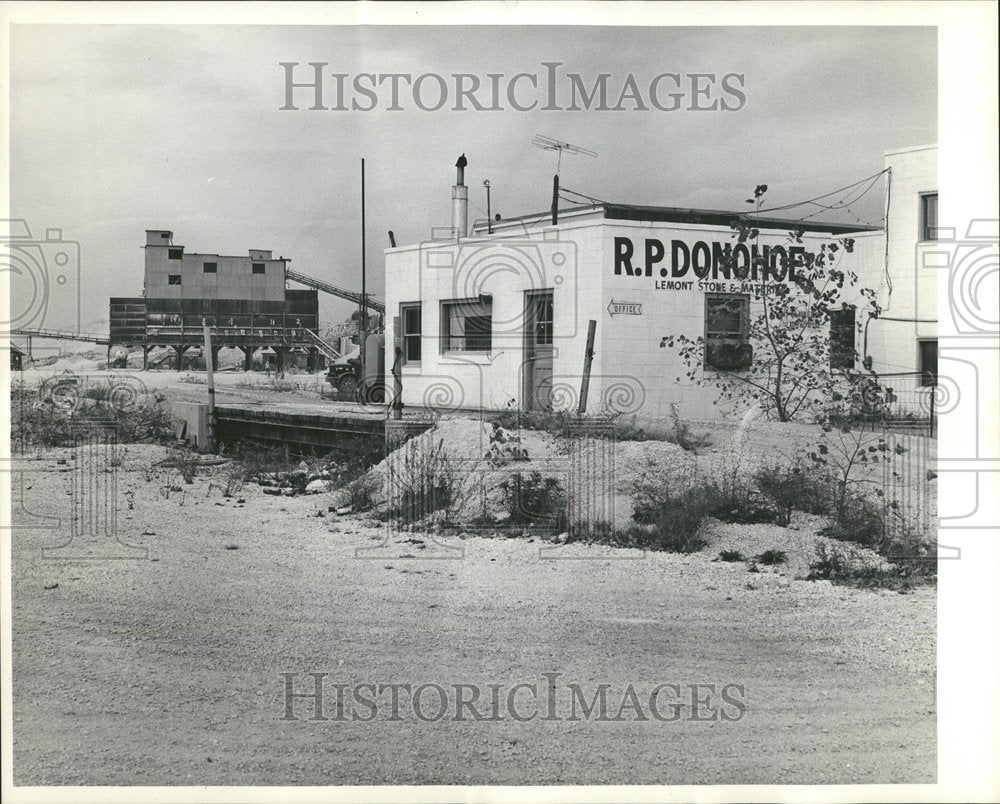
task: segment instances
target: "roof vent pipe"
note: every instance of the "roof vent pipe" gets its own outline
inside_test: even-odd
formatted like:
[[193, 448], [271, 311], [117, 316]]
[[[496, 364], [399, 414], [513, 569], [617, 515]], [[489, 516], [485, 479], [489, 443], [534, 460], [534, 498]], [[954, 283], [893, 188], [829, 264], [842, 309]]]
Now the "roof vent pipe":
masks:
[[452, 189], [452, 230], [456, 239], [466, 237], [468, 230], [468, 189], [464, 182], [464, 170], [468, 163], [464, 153], [456, 161], [457, 174], [456, 183]]

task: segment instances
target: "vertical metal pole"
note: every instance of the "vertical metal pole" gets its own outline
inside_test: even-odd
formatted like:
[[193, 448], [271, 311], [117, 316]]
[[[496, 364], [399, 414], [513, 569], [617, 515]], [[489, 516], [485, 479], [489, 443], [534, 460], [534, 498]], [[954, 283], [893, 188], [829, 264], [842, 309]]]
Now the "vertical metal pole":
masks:
[[204, 346], [208, 391], [208, 442], [206, 446], [209, 451], [214, 451], [215, 447], [216, 422], [215, 399], [215, 392], [212, 341], [210, 328], [203, 320]]
[[553, 176], [553, 192], [551, 213], [552, 225], [558, 225], [558, 209], [559, 187], [559, 177], [558, 173]]
[[596, 329], [596, 320], [590, 320], [588, 326], [588, 331], [579, 402], [578, 407], [578, 413], [582, 414], [586, 412], [587, 400], [589, 389], [591, 370], [594, 352], [594, 348]]
[[491, 203], [491, 186], [488, 179], [484, 181], [487, 198], [487, 212], [488, 234], [493, 234], [492, 224]]
[[359, 383], [360, 399], [363, 403], [365, 397], [366, 365], [366, 345], [368, 325], [367, 314], [366, 269], [366, 199], [365, 176], [365, 161], [362, 157], [361, 164], [361, 258], [362, 274], [361, 335], [359, 339], [360, 351], [360, 371], [361, 375]]
[[935, 393], [936, 387], [932, 387], [932, 391], [930, 395], [930, 435], [933, 439], [935, 432]]
[[392, 412], [391, 416], [393, 420], [401, 420], [403, 404], [402, 401], [402, 387], [401, 364], [403, 353], [401, 348], [397, 347], [395, 358], [392, 368], [393, 382], [393, 393]]

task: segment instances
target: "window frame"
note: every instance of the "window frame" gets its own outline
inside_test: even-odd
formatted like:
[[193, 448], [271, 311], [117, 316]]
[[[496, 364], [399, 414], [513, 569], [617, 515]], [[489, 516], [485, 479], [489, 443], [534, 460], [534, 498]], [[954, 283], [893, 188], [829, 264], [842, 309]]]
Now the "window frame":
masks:
[[168, 274], [167, 278], [167, 282], [168, 286], [182, 286], [182, 274]]
[[[400, 302], [399, 307], [399, 315], [400, 327], [399, 338], [402, 351], [402, 365], [420, 365], [422, 358], [422, 343], [423, 325], [422, 302]], [[419, 317], [419, 327], [416, 333], [407, 332], [406, 313], [411, 310], [417, 310]], [[408, 355], [408, 342], [415, 339], [419, 357], [411, 360]]]
[[203, 263], [203, 273], [208, 274], [218, 274], [218, 263], [216, 262], [207, 261]]
[[[937, 386], [939, 378], [938, 365], [939, 359], [938, 338], [917, 338], [917, 358], [919, 382], [921, 388], [932, 388]], [[925, 367], [925, 355], [924, 346], [933, 344], [933, 372], [928, 371]]]
[[704, 316], [703, 349], [703, 370], [711, 372], [728, 372], [748, 370], [752, 365], [752, 359], [750, 364], [733, 369], [718, 367], [709, 362], [710, 333], [709, 328], [709, 310], [710, 302], [720, 300], [738, 300], [740, 304], [740, 316], [739, 347], [743, 347], [749, 344], [748, 334], [750, 311], [750, 294], [714, 292], [712, 293], [705, 293], [703, 309]]
[[[856, 368], [857, 360], [857, 308], [853, 305], [849, 305], [829, 311], [830, 319], [829, 345], [830, 351], [830, 371], [848, 371]], [[834, 334], [835, 325], [833, 316], [850, 313], [850, 324], [849, 328], [842, 324], [837, 325], [838, 330], [842, 332], [850, 331], [850, 352], [835, 350], [834, 345], [836, 341]]]
[[[444, 299], [440, 301], [440, 351], [442, 355], [450, 353], [455, 354], [488, 355], [493, 352], [493, 306], [492, 297], [487, 301], [480, 297], [470, 297], [455, 299]], [[453, 336], [450, 331], [450, 325], [451, 317], [449, 308], [462, 305], [482, 305], [488, 308], [489, 327], [487, 348], [468, 349], [468, 341], [469, 335], [463, 332], [461, 336]], [[451, 343], [452, 337], [461, 337], [464, 341], [463, 348], [452, 348]], [[465, 320], [471, 317], [478, 318], [483, 316], [467, 316], [462, 316]]]
[[168, 247], [168, 261], [174, 261], [183, 260], [183, 248], [172, 247]]
[[[919, 217], [918, 226], [919, 242], [934, 242], [938, 240], [938, 191], [919, 192]], [[934, 226], [930, 228], [928, 219], [927, 206], [930, 199], [934, 200]]]
[[532, 344], [536, 347], [550, 347], [554, 345], [554, 292], [550, 289], [529, 292], [530, 300], [538, 306], [533, 307], [530, 323], [532, 330], [530, 336]]
[[257, 262], [251, 261], [251, 275], [266, 275], [266, 262]]

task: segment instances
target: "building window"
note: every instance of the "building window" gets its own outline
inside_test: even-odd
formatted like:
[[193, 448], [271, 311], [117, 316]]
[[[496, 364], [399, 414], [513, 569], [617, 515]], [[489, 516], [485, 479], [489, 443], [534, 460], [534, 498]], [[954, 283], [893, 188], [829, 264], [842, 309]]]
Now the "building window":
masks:
[[735, 370], [749, 367], [752, 362], [752, 349], [747, 341], [747, 334], [749, 315], [749, 295], [706, 294], [705, 301], [705, 354], [704, 361], [707, 368], [722, 370]]
[[933, 241], [937, 240], [938, 220], [938, 193], [928, 193], [921, 195], [920, 199], [921, 203], [921, 219], [920, 223], [921, 231], [920, 237], [922, 241]]
[[169, 274], [168, 277], [168, 285], [182, 285], [181, 275], [177, 274]]
[[938, 347], [936, 339], [931, 340], [919, 340], [919, 359], [920, 383], [922, 387], [935, 386], [938, 382]]
[[261, 275], [265, 274], [265, 263], [254, 262], [252, 265], [252, 274], [257, 275]]
[[856, 320], [856, 311], [854, 307], [846, 307], [844, 308], [830, 311], [830, 363], [831, 369], [854, 369], [856, 357], [855, 350]]
[[442, 302], [442, 351], [490, 352], [492, 343], [492, 301], [480, 300], [463, 300], [465, 301]]
[[400, 307], [401, 344], [403, 353], [403, 363], [409, 363], [420, 362], [421, 358], [422, 312], [420, 303], [402, 303]]
[[205, 274], [212, 273], [217, 273], [217, 262], [205, 262], [203, 265], [203, 270]]
[[553, 345], [553, 296], [549, 293], [539, 296], [535, 299], [533, 324], [534, 330], [534, 345]]
[[181, 260], [183, 257], [183, 249], [175, 248], [169, 248], [168, 251], [168, 260]]

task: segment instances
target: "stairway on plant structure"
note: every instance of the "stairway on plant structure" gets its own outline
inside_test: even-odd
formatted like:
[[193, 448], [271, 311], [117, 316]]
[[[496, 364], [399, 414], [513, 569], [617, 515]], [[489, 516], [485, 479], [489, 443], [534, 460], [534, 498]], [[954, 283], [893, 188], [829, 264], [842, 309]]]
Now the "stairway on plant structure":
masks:
[[328, 342], [323, 340], [316, 332], [308, 329], [303, 329], [312, 344], [330, 360], [336, 360], [340, 358], [340, 352]]

